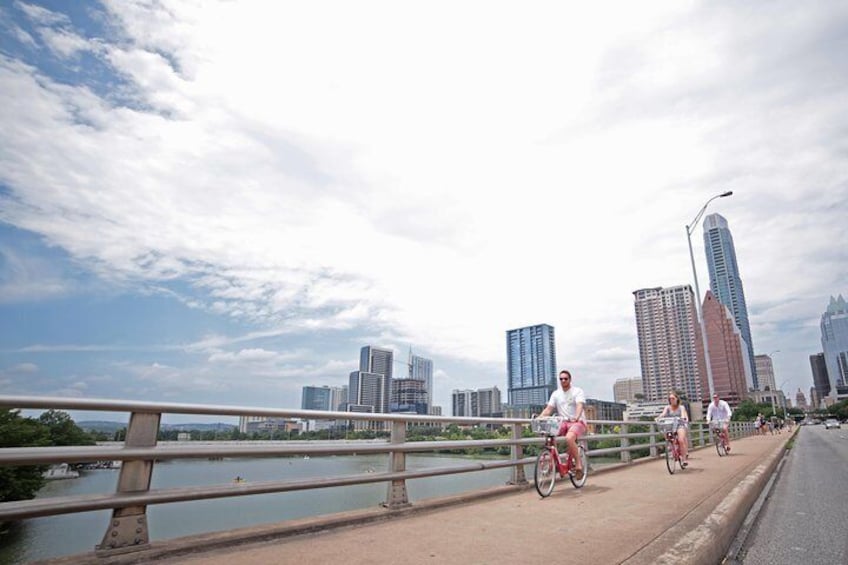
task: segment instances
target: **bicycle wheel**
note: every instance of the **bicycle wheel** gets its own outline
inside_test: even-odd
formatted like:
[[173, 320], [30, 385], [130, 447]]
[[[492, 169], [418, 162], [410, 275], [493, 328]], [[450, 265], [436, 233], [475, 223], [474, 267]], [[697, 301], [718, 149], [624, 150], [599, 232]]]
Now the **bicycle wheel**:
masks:
[[549, 496], [552, 492], [555, 484], [556, 472], [556, 464], [551, 454], [549, 449], [545, 448], [537, 457], [534, 473], [534, 479], [535, 487], [540, 496], [545, 497]]
[[675, 472], [675, 455], [672, 441], [667, 441], [666, 445], [665, 456], [667, 468], [669, 473], [673, 475]]
[[[569, 476], [572, 483], [575, 488], [582, 488], [586, 483], [589, 471], [588, 456], [586, 455], [584, 447], [582, 445], [578, 445], [578, 456], [581, 460], [584, 473], [582, 479], [577, 480], [573, 472]], [[572, 462], [572, 468], [575, 467], [573, 460]]]
[[725, 448], [724, 441], [720, 433], [717, 435], [715, 443], [718, 455], [722, 458], [726, 453]]

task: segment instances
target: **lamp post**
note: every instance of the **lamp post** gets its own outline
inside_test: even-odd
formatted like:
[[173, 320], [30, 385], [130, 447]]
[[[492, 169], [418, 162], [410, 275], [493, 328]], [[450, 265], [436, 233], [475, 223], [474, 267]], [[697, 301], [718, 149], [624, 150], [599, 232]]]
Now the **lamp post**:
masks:
[[698, 316], [701, 330], [701, 336], [704, 353], [705, 361], [709, 390], [708, 403], [714, 394], [714, 386], [704, 321], [702, 313], [700, 294], [698, 279], [691, 240], [691, 235], [702, 217], [708, 206], [714, 199], [730, 196], [734, 193], [731, 191], [727, 191], [709, 199], [703, 206], [690, 224], [685, 226], [686, 230], [695, 287], [696, 299], [696, 312]]
[[[783, 416], [784, 420], [786, 417], [786, 399], [785, 394], [782, 401], [782, 407], [784, 415]], [[782, 388], [790, 379], [788, 378], [783, 381], [778, 389], [778, 390], [782, 392]]]
[[771, 364], [771, 372], [772, 382], [773, 388], [771, 396], [772, 404], [772, 410], [774, 415], [776, 412], [776, 407], [775, 400], [776, 392], [774, 384], [774, 367], [772, 362], [771, 357], [774, 353], [780, 352], [780, 350], [774, 350], [767, 355]]

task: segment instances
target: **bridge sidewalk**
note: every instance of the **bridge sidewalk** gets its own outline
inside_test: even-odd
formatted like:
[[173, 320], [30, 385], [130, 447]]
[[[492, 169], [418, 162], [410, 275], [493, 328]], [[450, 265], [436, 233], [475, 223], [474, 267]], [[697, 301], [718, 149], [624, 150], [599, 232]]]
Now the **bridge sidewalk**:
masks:
[[532, 488], [449, 506], [418, 504], [405, 516], [363, 524], [375, 512], [392, 515], [383, 510], [348, 513], [342, 522], [347, 527], [319, 530], [328, 518], [315, 518], [313, 532], [265, 541], [199, 550], [206, 542], [215, 545], [215, 536], [233, 534], [211, 534], [195, 541], [194, 553], [164, 559], [164, 563], [227, 565], [290, 563], [306, 565], [338, 561], [350, 565], [394, 564], [399, 562], [443, 564], [540, 563], [553, 559], [558, 563], [586, 565], [620, 563], [635, 565], [651, 563], [719, 563], [747, 512], [782, 455], [790, 434], [752, 437], [734, 441], [729, 457], [719, 458], [712, 446], [692, 452], [688, 469], [669, 476], [662, 458], [589, 475], [587, 485], [578, 491], [567, 481], [558, 483], [552, 496], [542, 500]]

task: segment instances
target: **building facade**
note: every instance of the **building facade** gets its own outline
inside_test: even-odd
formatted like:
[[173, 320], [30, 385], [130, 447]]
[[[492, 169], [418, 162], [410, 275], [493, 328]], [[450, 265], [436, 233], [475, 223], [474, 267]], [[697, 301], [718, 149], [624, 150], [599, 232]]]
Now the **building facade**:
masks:
[[773, 364], [772, 358], [768, 355], [755, 355], [755, 361], [756, 371], [758, 378], [759, 390], [774, 390], [776, 386]]
[[795, 407], [805, 411], [806, 411], [810, 408], [807, 403], [806, 398], [802, 390], [798, 387], [795, 398]]
[[[702, 309], [708, 344], [708, 350], [713, 380], [713, 390], [733, 408], [747, 398], [749, 389], [754, 389], [751, 381], [750, 366], [747, 362], [747, 348], [730, 310], [713, 296], [711, 291], [707, 291]], [[705, 374], [702, 380], [702, 387], [707, 388], [707, 379]]]
[[409, 378], [403, 379], [392, 379], [391, 386], [392, 388], [390, 410], [392, 412], [401, 412], [414, 413], [424, 415], [428, 414], [427, 390], [425, 381]]
[[719, 214], [710, 214], [704, 218], [704, 238], [710, 283], [710, 289], [717, 300], [731, 311], [736, 325], [740, 331], [746, 346], [748, 365], [751, 376], [753, 388], [760, 390], [754, 359], [753, 345], [747, 307], [733, 240], [727, 220]]
[[831, 386], [826, 365], [824, 353], [818, 353], [810, 356], [810, 362], [813, 381], [813, 388], [815, 391], [815, 395], [811, 394], [811, 402], [814, 409], [819, 408], [822, 400], [830, 395], [831, 390]]
[[829, 304], [821, 319], [821, 340], [826, 368], [830, 386], [830, 395], [833, 400], [841, 400], [848, 397], [848, 305], [841, 294], [836, 298], [831, 296]]
[[642, 376], [643, 397], [649, 401], [664, 400], [669, 392], [676, 391], [692, 400], [702, 401], [702, 394], [703, 356], [693, 292], [689, 284], [665, 288], [659, 287], [634, 290], [634, 302]]
[[642, 382], [642, 378], [625, 378], [617, 379], [614, 384], [614, 401], [617, 403], [622, 403], [633, 402], [638, 400], [636, 395], [644, 395]]
[[302, 389], [302, 398], [301, 409], [310, 410], [333, 411], [344, 410], [347, 400], [347, 386], [339, 387], [332, 387], [326, 386], [304, 386]]
[[409, 362], [409, 378], [424, 382], [425, 386], [426, 397], [425, 401], [428, 406], [433, 404], [434, 395], [433, 386], [433, 361], [423, 357], [412, 354], [410, 349]]
[[490, 417], [500, 415], [502, 410], [501, 397], [500, 390], [496, 387], [492, 387], [475, 390], [454, 390], [452, 393], [453, 416], [462, 417]]
[[508, 404], [517, 407], [522, 406], [528, 407], [545, 405], [556, 386], [556, 361], [554, 328], [546, 324], [542, 324], [506, 331], [507, 359], [507, 376]]
[[[358, 373], [365, 375], [370, 390], [376, 390], [376, 387], [370, 384], [373, 379], [371, 375], [379, 375], [383, 378], [379, 388], [381, 392], [380, 401], [375, 407], [374, 411], [380, 413], [386, 413], [390, 412], [391, 392], [391, 384], [393, 373], [393, 350], [370, 346], [363, 346], [360, 353], [360, 367]], [[354, 398], [354, 392], [360, 396], [364, 393], [361, 388], [354, 391], [353, 384], [349, 385], [349, 397]], [[350, 399], [349, 404], [359, 403], [364, 404]], [[351, 384], [353, 381], [353, 373], [351, 373]]]

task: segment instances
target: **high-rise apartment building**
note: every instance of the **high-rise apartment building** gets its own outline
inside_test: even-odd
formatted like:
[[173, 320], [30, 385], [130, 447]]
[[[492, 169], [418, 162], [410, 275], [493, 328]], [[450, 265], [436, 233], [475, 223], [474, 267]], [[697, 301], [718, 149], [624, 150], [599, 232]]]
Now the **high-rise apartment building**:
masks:
[[452, 395], [453, 416], [460, 417], [469, 417], [492, 416], [501, 413], [501, 397], [500, 390], [496, 387], [474, 390], [453, 390]]
[[[704, 239], [710, 282], [710, 288], [715, 298], [730, 310], [746, 345], [748, 361], [753, 387], [761, 391], [754, 361], [753, 345], [745, 297], [733, 240], [727, 220], [719, 214], [710, 214], [704, 218]], [[708, 349], [712, 349], [709, 342]]]
[[[734, 407], [748, 397], [748, 389], [753, 388], [745, 343], [728, 307], [716, 300], [711, 291], [707, 291], [702, 308], [702, 312], [708, 343], [708, 349], [713, 379], [714, 392], [729, 404]], [[706, 375], [702, 379], [702, 386], [705, 390], [708, 386]]]
[[818, 353], [810, 356], [810, 362], [814, 388], [816, 393], [815, 396], [811, 394], [811, 402], [814, 409], [818, 409], [820, 401], [830, 395], [831, 389], [824, 353]]
[[506, 331], [507, 359], [507, 377], [508, 403], [515, 407], [528, 407], [545, 405], [556, 386], [556, 361], [554, 328], [546, 324], [542, 324]]
[[677, 391], [693, 401], [701, 401], [708, 393], [702, 393], [703, 355], [693, 293], [689, 284], [665, 288], [647, 288], [634, 291], [634, 301], [642, 376], [643, 393], [646, 400], [663, 400], [670, 391]]
[[643, 383], [641, 378], [622, 378], [616, 380], [614, 384], [614, 401], [617, 403], [626, 403], [635, 401], [637, 399], [636, 395], [644, 395], [643, 388]]
[[819, 408], [821, 403], [821, 399], [818, 395], [818, 390], [814, 386], [810, 388], [810, 397], [809, 410], [815, 410]]
[[821, 340], [826, 368], [830, 386], [830, 397], [835, 400], [841, 400], [848, 397], [848, 305], [841, 294], [836, 298], [830, 296], [830, 302], [821, 319]]

